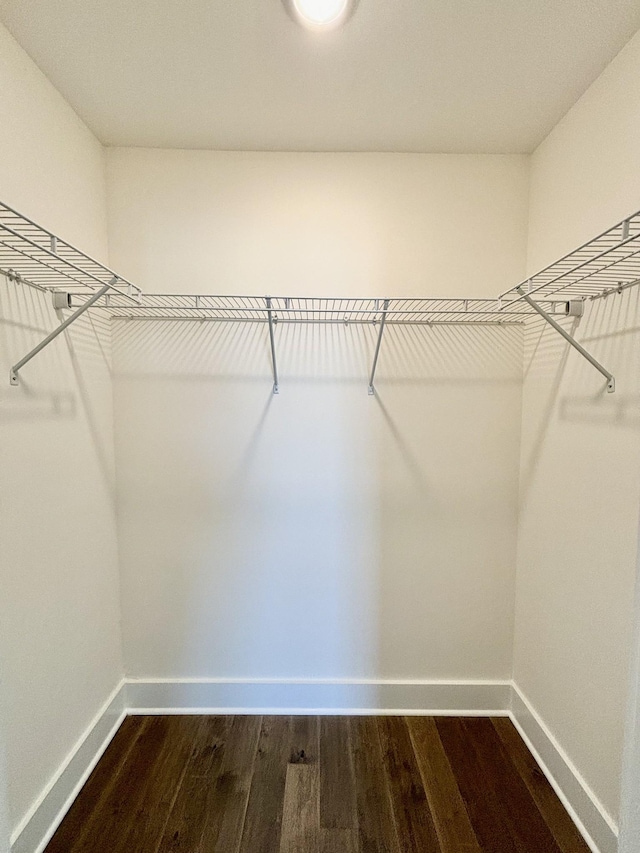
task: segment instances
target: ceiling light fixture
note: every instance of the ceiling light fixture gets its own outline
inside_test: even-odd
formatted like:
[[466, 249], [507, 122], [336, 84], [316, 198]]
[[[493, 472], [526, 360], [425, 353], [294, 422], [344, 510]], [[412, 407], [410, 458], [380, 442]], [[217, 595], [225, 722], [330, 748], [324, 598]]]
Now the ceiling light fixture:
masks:
[[346, 19], [352, 5], [352, 0], [292, 0], [293, 9], [302, 23], [315, 29], [326, 29], [336, 26]]

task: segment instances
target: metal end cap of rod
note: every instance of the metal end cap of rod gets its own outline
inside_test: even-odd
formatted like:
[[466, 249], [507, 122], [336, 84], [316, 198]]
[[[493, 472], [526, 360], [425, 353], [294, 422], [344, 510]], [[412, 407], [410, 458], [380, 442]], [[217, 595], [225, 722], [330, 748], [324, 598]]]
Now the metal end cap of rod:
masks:
[[20, 383], [18, 374], [12, 369], [9, 374], [9, 379], [10, 385], [14, 386], [18, 386]]
[[614, 377], [613, 377], [607, 381], [607, 392], [610, 393], [615, 393], [616, 389], [616, 381]]

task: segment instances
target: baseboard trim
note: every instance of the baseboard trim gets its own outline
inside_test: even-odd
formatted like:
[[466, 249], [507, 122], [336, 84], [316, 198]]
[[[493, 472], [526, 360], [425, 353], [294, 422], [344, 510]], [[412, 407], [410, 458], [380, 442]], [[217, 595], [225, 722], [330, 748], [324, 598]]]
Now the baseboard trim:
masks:
[[114, 690], [65, 759], [39, 797], [13, 832], [11, 838], [11, 853], [42, 853], [92, 771], [120, 726], [127, 713], [125, 702], [125, 683], [124, 678]]
[[618, 833], [616, 826], [518, 686], [509, 681], [347, 680], [261, 679], [126, 679], [119, 684], [67, 757], [44, 791], [13, 833], [11, 840], [11, 853], [42, 853], [57, 828], [127, 714], [347, 714], [465, 716], [509, 716], [590, 847], [594, 853], [617, 853]]
[[130, 714], [210, 713], [365, 714], [398, 714], [497, 715], [509, 713], [511, 686], [509, 681], [476, 681], [454, 682], [445, 681], [355, 680], [282, 680], [260, 679], [253, 680], [221, 679], [147, 680], [128, 679], [126, 685], [127, 706]]
[[511, 682], [503, 681], [346, 680], [260, 679], [123, 679], [82, 735], [32, 807], [14, 831], [11, 838], [11, 853], [42, 853], [127, 714], [377, 714], [476, 716], [505, 716], [509, 714]]
[[517, 685], [513, 683], [512, 690], [511, 719], [590, 848], [595, 853], [618, 853], [618, 828], [596, 797], [537, 712]]

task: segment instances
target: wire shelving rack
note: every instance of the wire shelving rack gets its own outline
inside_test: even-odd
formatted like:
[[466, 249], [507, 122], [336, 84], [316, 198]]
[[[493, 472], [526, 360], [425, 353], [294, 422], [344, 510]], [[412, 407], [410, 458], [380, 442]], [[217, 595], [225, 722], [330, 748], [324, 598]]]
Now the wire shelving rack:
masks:
[[585, 301], [599, 299], [640, 283], [640, 211], [629, 217], [549, 266], [493, 299], [463, 298], [338, 298], [231, 296], [200, 294], [148, 294], [129, 281], [7, 205], [0, 202], [0, 273], [12, 282], [51, 292], [55, 308], [74, 310], [47, 338], [11, 369], [10, 383], [18, 384], [18, 370], [86, 310], [99, 310], [114, 318], [142, 321], [198, 321], [260, 323], [268, 324], [274, 375], [274, 392], [278, 389], [274, 330], [279, 323], [374, 324], [379, 330], [369, 388], [371, 394], [385, 325], [482, 324], [523, 323], [536, 314], [541, 316], [605, 376], [609, 392], [615, 390], [615, 379], [554, 318], [565, 316], [582, 316]]

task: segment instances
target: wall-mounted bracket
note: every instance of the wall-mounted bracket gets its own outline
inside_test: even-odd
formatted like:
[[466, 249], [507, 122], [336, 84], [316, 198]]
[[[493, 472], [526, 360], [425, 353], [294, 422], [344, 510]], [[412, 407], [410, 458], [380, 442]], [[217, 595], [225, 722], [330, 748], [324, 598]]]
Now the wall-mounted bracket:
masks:
[[52, 303], [55, 310], [69, 310], [72, 306], [72, 294], [66, 291], [52, 291], [51, 295], [52, 299]]
[[115, 278], [110, 283], [106, 284], [85, 302], [50, 334], [25, 356], [10, 369], [10, 376], [9, 380], [11, 385], [15, 386], [19, 385], [19, 371], [26, 364], [36, 355], [40, 352], [88, 309], [98, 301], [113, 285], [119, 279]]
[[[608, 371], [569, 333], [549, 314], [524, 291], [522, 287], [518, 287], [518, 291], [526, 302], [570, 344], [574, 348], [607, 379], [607, 390], [609, 394], [615, 392], [615, 377]], [[571, 316], [568, 312], [567, 316]]]
[[382, 314], [380, 321], [380, 327], [374, 357], [372, 368], [369, 381], [368, 393], [371, 396], [375, 395], [374, 381], [381, 344], [385, 326], [387, 312], [389, 305], [389, 299], [384, 299]]
[[275, 347], [274, 330], [275, 320], [273, 316], [271, 297], [265, 297], [267, 310], [271, 351], [273, 375], [274, 382], [273, 387], [273, 394], [279, 394], [279, 385]]

